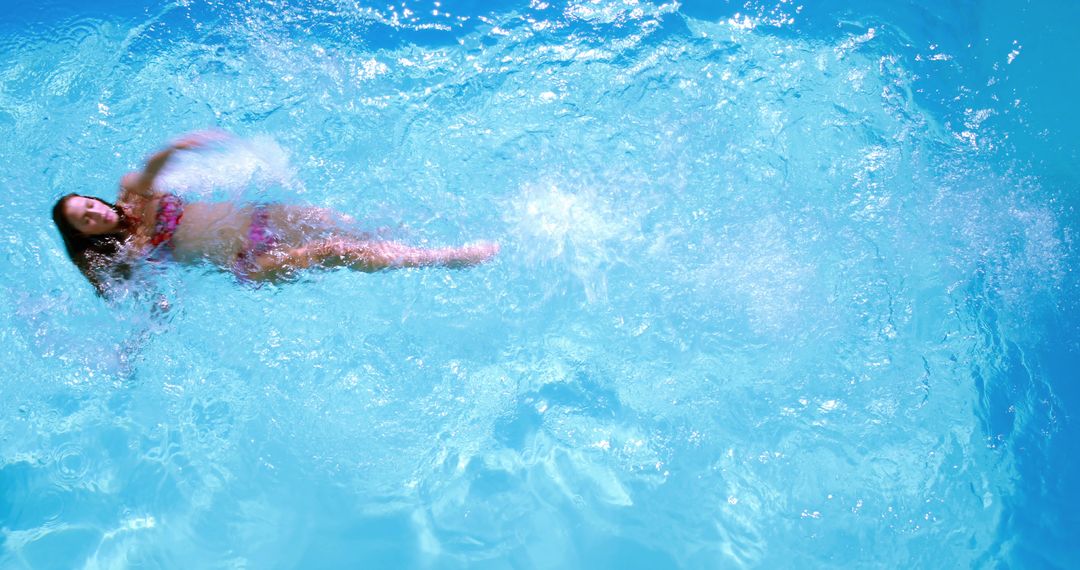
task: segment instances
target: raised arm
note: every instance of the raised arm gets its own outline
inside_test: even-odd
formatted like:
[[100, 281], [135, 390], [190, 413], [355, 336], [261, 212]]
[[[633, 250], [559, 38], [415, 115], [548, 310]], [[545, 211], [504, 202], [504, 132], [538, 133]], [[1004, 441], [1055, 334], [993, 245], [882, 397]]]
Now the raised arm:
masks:
[[181, 150], [194, 150], [226, 139], [230, 136], [222, 131], [209, 130], [189, 133], [177, 138], [164, 149], [157, 152], [148, 159], [142, 172], [132, 172], [124, 176], [121, 181], [122, 194], [121, 201], [125, 198], [124, 194], [129, 192], [141, 197], [148, 198], [153, 196], [153, 188], [155, 180], [175, 152]]

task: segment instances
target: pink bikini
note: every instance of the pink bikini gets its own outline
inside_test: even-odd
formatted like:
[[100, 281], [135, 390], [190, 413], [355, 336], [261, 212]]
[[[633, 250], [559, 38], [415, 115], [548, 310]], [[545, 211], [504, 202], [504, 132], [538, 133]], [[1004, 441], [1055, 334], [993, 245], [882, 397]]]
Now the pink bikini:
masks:
[[256, 272], [261, 268], [258, 262], [258, 257], [268, 252], [277, 245], [277, 239], [273, 234], [270, 228], [270, 218], [267, 205], [261, 204], [253, 206], [252, 219], [248, 231], [246, 248], [237, 254], [237, 258], [232, 271], [239, 279], [244, 280], [252, 273]]

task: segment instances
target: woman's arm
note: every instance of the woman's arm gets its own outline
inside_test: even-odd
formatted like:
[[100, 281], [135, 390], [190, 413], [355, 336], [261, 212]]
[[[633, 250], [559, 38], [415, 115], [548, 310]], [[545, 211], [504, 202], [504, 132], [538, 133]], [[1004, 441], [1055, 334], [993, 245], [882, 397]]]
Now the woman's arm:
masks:
[[192, 150], [204, 147], [212, 143], [224, 140], [230, 136], [222, 131], [209, 130], [190, 133], [182, 136], [174, 141], [166, 148], [152, 155], [147, 161], [142, 172], [133, 172], [124, 176], [121, 181], [122, 194], [121, 201], [125, 201], [126, 193], [131, 193], [144, 198], [153, 197], [154, 193], [153, 188], [155, 180], [174, 153], [179, 150]]

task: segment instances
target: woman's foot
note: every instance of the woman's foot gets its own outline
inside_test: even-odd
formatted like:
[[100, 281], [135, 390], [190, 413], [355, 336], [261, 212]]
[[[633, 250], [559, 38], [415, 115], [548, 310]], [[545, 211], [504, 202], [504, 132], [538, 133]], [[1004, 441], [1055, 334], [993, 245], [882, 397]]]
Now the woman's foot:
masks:
[[501, 249], [499, 243], [480, 241], [457, 248], [452, 249], [444, 264], [449, 267], [467, 267], [481, 264], [491, 260], [498, 254]]

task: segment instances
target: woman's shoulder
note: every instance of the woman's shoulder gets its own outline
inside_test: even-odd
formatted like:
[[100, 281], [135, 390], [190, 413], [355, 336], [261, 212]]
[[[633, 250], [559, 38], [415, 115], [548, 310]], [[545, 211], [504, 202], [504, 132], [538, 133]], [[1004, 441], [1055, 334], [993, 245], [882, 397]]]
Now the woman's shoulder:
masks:
[[144, 204], [148, 201], [153, 201], [160, 197], [161, 193], [155, 191], [155, 190], [143, 174], [139, 172], [130, 172], [121, 177], [120, 184], [120, 192], [119, 201], [134, 204]]
[[141, 176], [140, 173], [136, 171], [132, 171], [127, 173], [121, 177], [120, 183], [121, 187], [125, 189], [134, 188], [138, 183]]

